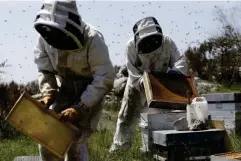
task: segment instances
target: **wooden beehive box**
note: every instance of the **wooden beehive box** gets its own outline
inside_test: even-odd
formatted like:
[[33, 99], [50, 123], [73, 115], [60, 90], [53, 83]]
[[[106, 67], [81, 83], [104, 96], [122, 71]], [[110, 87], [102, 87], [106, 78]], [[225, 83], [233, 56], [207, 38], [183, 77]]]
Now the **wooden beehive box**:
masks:
[[60, 158], [64, 158], [66, 153], [72, 144], [78, 137], [80, 133], [79, 129], [72, 125], [68, 123], [64, 123], [59, 120], [58, 117], [60, 116], [49, 110], [45, 110], [43, 105], [37, 101], [27, 94], [23, 93], [17, 101], [14, 106], [9, 113], [6, 119], [11, 125], [17, 129], [33, 139]]
[[190, 76], [186, 76], [179, 74], [173, 73], [175, 74], [171, 74], [160, 72], [144, 72], [143, 77], [145, 91], [147, 102], [149, 108], [175, 109], [182, 110], [186, 110], [186, 106], [190, 100], [191, 101], [193, 100], [192, 99], [198, 96], [196, 85], [194, 78]]
[[211, 161], [240, 161], [241, 159], [241, 152], [227, 152], [229, 153], [225, 153], [213, 155], [211, 157]]

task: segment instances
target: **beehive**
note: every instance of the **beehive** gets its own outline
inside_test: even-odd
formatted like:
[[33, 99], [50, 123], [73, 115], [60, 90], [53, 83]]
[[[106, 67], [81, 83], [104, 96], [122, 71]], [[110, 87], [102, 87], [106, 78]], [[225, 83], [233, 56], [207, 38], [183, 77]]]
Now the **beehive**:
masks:
[[241, 134], [241, 93], [212, 93], [208, 94], [204, 94], [201, 96], [205, 97], [208, 103], [208, 112], [210, 116], [211, 114], [211, 119], [214, 120], [222, 121], [224, 123], [224, 127], [227, 131], [228, 133], [231, 132], [236, 132], [240, 134]]
[[80, 131], [74, 126], [68, 123], [64, 123], [59, 120], [59, 116], [53, 112], [49, 110], [45, 110], [43, 105], [25, 93], [23, 93], [17, 101], [6, 118], [7, 121], [14, 127], [25, 134], [33, 139], [60, 158], [64, 158], [66, 153], [72, 144], [80, 135]]
[[186, 110], [186, 106], [190, 100], [190, 103], [192, 99], [198, 96], [198, 94], [194, 78], [190, 76], [185, 76], [181, 74], [171, 74], [160, 72], [144, 72], [143, 76], [144, 86], [148, 107], [153, 108], [171, 109]]
[[153, 144], [152, 131], [161, 130], [173, 130], [174, 128], [173, 123], [178, 119], [186, 116], [186, 112], [182, 111], [177, 112], [173, 111], [166, 112], [168, 111], [164, 112], [154, 113], [141, 113], [140, 116], [140, 125], [139, 125], [141, 132], [142, 146], [143, 144], [142, 150], [148, 152], [146, 151], [150, 151], [152, 144]]

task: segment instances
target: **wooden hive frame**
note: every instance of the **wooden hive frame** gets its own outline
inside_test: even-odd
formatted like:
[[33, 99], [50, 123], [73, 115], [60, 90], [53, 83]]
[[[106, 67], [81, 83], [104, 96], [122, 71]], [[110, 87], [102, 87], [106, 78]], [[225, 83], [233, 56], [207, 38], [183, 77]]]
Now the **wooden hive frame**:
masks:
[[44, 106], [26, 93], [23, 93], [19, 98], [5, 119], [7, 121], [14, 127], [26, 135], [29, 136], [51, 152], [60, 158], [64, 158], [68, 150], [74, 141], [80, 137], [81, 132], [78, 128], [71, 124], [67, 122], [63, 122], [59, 120], [60, 115], [58, 115], [54, 112], [52, 110], [48, 110], [44, 109]]
[[[171, 109], [186, 110], [186, 105], [191, 102], [192, 99], [198, 96], [198, 94], [194, 78], [193, 76], [186, 76], [179, 74], [170, 74], [158, 72], [148, 72], [144, 71], [143, 78], [144, 86], [147, 102], [149, 108], [156, 108]], [[160, 80], [156, 77], [157, 75], [162, 76], [166, 81], [166, 85], [170, 82], [169, 87], [171, 83], [174, 87], [174, 85], [179, 83], [179, 87], [176, 89], [177, 93], [174, 92], [169, 89], [164, 84], [160, 83], [161, 78]], [[183, 93], [185, 90], [190, 92], [188, 97], [188, 93], [185, 94]], [[185, 89], [186, 87], [190, 89]], [[175, 79], [179, 79], [180, 80], [175, 80]]]

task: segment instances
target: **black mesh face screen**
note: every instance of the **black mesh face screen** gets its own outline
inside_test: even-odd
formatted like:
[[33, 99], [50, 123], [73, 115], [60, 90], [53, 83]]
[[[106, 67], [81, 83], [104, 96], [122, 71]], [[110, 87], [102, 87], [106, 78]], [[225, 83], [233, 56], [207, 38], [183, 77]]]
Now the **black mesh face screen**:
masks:
[[74, 50], [79, 48], [75, 41], [69, 36], [67, 35], [62, 31], [58, 29], [51, 26], [45, 25], [37, 25], [35, 28], [45, 40], [47, 43], [55, 48], [63, 50]]
[[149, 36], [141, 40], [138, 45], [138, 54], [147, 54], [152, 52], [158, 49], [162, 44], [162, 36], [160, 35], [152, 35], [150, 36]]
[[66, 25], [65, 29], [71, 33], [78, 38], [78, 39], [81, 43], [83, 46], [84, 42], [84, 35], [79, 31], [81, 30], [79, 30], [74, 26], [71, 24], [67, 22]]
[[77, 15], [70, 12], [68, 14], [68, 18], [80, 26], [81, 26], [81, 24], [80, 17]]

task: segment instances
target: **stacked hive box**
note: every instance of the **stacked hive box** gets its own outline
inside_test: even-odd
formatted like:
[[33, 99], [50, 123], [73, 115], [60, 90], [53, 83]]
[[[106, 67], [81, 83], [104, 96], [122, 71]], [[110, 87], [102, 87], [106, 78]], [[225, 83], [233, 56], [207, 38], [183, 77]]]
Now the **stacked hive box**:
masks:
[[[193, 98], [197, 96], [197, 91], [195, 86], [194, 77], [187, 77], [181, 74], [176, 74], [178, 73], [171, 74], [160, 72], [144, 72], [143, 77], [144, 86], [146, 99], [147, 101], [147, 105], [149, 109], [159, 109], [162, 111], [155, 114], [145, 113], [141, 113], [141, 123], [140, 125], [142, 132], [143, 151], [149, 151], [152, 146], [152, 131], [159, 130], [174, 130], [174, 122], [180, 118], [186, 116], [186, 104]], [[178, 112], [170, 112], [174, 110], [181, 110]]]
[[209, 115], [211, 115], [211, 119], [214, 120], [222, 121], [225, 129], [226, 129], [229, 134], [232, 131], [234, 131], [240, 134], [241, 126], [241, 93], [213, 93], [211, 94], [204, 94], [201, 96], [205, 97], [208, 103], [208, 107]]
[[169, 130], [153, 131], [153, 143], [158, 146], [158, 150], [154, 156], [155, 159], [157, 160], [164, 161], [162, 160], [169, 161], [189, 161], [193, 160], [206, 161], [210, 161], [210, 155], [211, 155], [224, 152], [224, 135], [225, 133], [223, 129], [208, 129], [210, 130], [192, 131], [183, 131]]
[[142, 150], [146, 152], [151, 150], [153, 147], [152, 148], [153, 143], [152, 139], [152, 132], [156, 130], [173, 130], [174, 128], [174, 126], [173, 125], [176, 120], [182, 117], [185, 117], [186, 115], [185, 111], [173, 112], [169, 111], [168, 113], [167, 111], [165, 112], [153, 114], [149, 113], [141, 113], [141, 119], [140, 124], [142, 140], [143, 145]]

